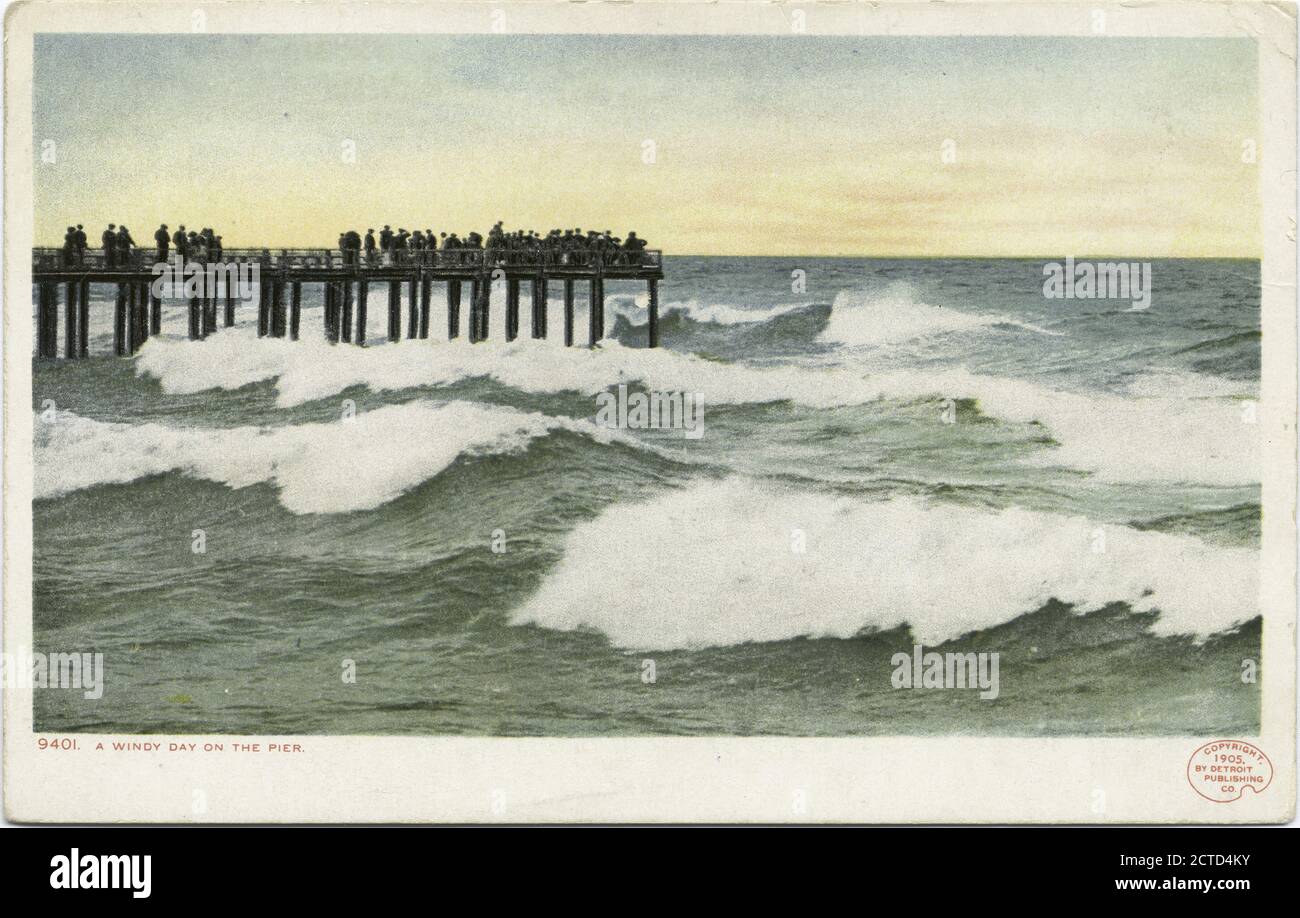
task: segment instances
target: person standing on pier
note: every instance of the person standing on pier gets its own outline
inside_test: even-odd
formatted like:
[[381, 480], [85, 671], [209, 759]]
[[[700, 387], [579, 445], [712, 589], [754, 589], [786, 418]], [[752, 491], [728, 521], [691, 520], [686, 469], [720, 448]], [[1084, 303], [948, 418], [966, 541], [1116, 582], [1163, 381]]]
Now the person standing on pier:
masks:
[[173, 242], [178, 254], [183, 260], [187, 260], [189, 255], [188, 237], [185, 231], [184, 225], [180, 225], [173, 237]]
[[373, 264], [375, 260], [376, 248], [376, 241], [373, 228], [369, 228], [364, 241], [365, 255], [367, 264]]
[[76, 230], [74, 226], [68, 226], [65, 235], [62, 256], [64, 266], [72, 266], [75, 260], [76, 244]]
[[354, 267], [359, 266], [361, 245], [362, 244], [360, 235], [356, 231], [350, 230], [343, 235], [344, 255], [345, 265]]
[[159, 228], [155, 233], [156, 250], [156, 260], [159, 262], [164, 262], [168, 259], [169, 247], [171, 238], [166, 224], [161, 224]]
[[105, 266], [109, 268], [113, 267], [116, 262], [115, 254], [117, 241], [116, 225], [111, 222], [101, 236], [101, 240], [104, 253], [104, 258]]
[[125, 225], [121, 225], [118, 230], [115, 254], [118, 264], [125, 266], [129, 264], [132, 249], [136, 244]]
[[88, 240], [82, 224], [77, 224], [76, 229], [76, 256], [78, 265], [83, 265], [85, 253], [87, 247]]

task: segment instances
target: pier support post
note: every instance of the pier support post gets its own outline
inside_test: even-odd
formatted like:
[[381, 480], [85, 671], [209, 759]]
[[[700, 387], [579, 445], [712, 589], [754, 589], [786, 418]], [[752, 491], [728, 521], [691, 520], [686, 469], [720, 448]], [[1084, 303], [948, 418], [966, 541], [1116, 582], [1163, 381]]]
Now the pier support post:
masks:
[[341, 292], [336, 282], [330, 281], [325, 284], [326, 302], [326, 337], [332, 343], [338, 343], [340, 339], [341, 299]]
[[301, 298], [302, 286], [300, 281], [292, 282], [290, 310], [290, 336], [292, 340], [299, 340], [301, 316]]
[[341, 339], [347, 343], [352, 343], [353, 300], [352, 279], [342, 281], [342, 318]]
[[364, 347], [366, 338], [368, 289], [368, 282], [364, 280], [359, 280], [356, 307], [356, 326], [355, 343], [359, 346]]
[[479, 283], [479, 330], [478, 341], [488, 341], [490, 330], [491, 277], [485, 272]]
[[[126, 345], [126, 312], [127, 284], [118, 283], [115, 302], [114, 321], [114, 355], [124, 357]], [[193, 329], [193, 314], [190, 322]]]
[[65, 322], [65, 347], [64, 351], [65, 359], [75, 359], [78, 355], [79, 347], [78, 312], [77, 297], [79, 285], [77, 282], [67, 282], [65, 290], [66, 309]]
[[459, 336], [460, 312], [462, 284], [458, 278], [447, 281], [448, 329], [448, 340], [454, 339]]
[[152, 284], [149, 289], [150, 319], [149, 317], [150, 331], [150, 335], [157, 335], [161, 333], [162, 308], [162, 302], [161, 297], [153, 293]]
[[224, 327], [233, 327], [235, 323], [235, 308], [233, 283], [228, 279], [225, 285], [224, 318]]
[[137, 306], [137, 288], [133, 282], [126, 282], [124, 285], [126, 297], [125, 336], [125, 351], [127, 355], [134, 354], [138, 345]]
[[418, 309], [419, 274], [417, 272], [412, 274], [409, 280], [408, 297], [408, 320], [407, 339], [415, 339], [418, 334], [418, 324], [419, 320]]
[[389, 284], [388, 321], [388, 338], [390, 342], [399, 341], [401, 336], [401, 315], [400, 310], [401, 284], [400, 280], [390, 280]]
[[272, 337], [284, 338], [287, 332], [286, 323], [286, 315], [284, 297], [284, 281], [277, 277], [272, 283], [271, 332]]
[[595, 346], [604, 336], [604, 302], [603, 283], [601, 278], [597, 276], [590, 279], [589, 328], [589, 346]]
[[189, 304], [190, 314], [190, 335], [191, 339], [202, 339], [205, 335], [205, 326], [203, 314], [202, 302], [199, 297], [192, 297]]
[[432, 277], [422, 272], [421, 279], [420, 312], [418, 335], [419, 339], [428, 339]]
[[153, 334], [151, 318], [152, 285], [150, 281], [139, 281], [139, 300], [141, 331], [141, 344]]
[[88, 357], [88, 328], [90, 293], [90, 280], [83, 280], [80, 285], [80, 289], [78, 309], [78, 345], [79, 357], [84, 358]]
[[216, 301], [214, 297], [206, 294], [202, 299], [203, 337], [205, 338], [210, 334], [215, 333], [217, 329], [217, 322]]
[[132, 282], [130, 293], [130, 327], [131, 331], [129, 351], [133, 354], [138, 351], [148, 337], [148, 310], [147, 285], [141, 282]]
[[659, 347], [658, 303], [657, 278], [651, 278], [647, 280], [648, 290], [648, 347], [653, 348]]
[[547, 338], [548, 310], [548, 280], [544, 274], [540, 273], [533, 279], [533, 303], [531, 332], [533, 339], [543, 339]]
[[470, 343], [478, 343], [479, 339], [479, 330], [480, 324], [479, 309], [481, 298], [482, 279], [476, 275], [471, 282], [471, 299], [468, 326], [468, 336]]
[[518, 337], [520, 281], [517, 277], [508, 277], [507, 282], [506, 323], [506, 338], [507, 342], [513, 341]]
[[145, 286], [138, 282], [131, 282], [129, 295], [130, 311], [129, 325], [130, 331], [129, 352], [133, 354], [139, 350], [147, 337], [147, 303]]
[[40, 358], [57, 358], [57, 285], [49, 283], [38, 284], [38, 342], [37, 353]]
[[269, 301], [270, 291], [267, 279], [263, 276], [259, 276], [258, 282], [259, 292], [258, 323], [258, 337], [264, 337], [269, 333], [270, 317], [270, 306]]
[[566, 347], [572, 346], [574, 339], [574, 279], [566, 278], [564, 282], [564, 342]]

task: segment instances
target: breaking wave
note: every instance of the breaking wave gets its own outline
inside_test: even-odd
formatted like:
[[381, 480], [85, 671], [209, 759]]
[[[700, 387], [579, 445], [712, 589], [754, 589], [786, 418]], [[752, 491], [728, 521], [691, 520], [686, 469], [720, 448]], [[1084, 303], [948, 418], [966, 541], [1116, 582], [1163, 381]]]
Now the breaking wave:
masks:
[[[1258, 554], [1250, 549], [1214, 546], [1190, 537], [1095, 523], [1083, 518], [1019, 509], [992, 512], [900, 498], [874, 503], [777, 488], [739, 477], [671, 492], [649, 502], [618, 504], [568, 534], [562, 560], [509, 621], [560, 630], [593, 629], [617, 646], [634, 649], [678, 649], [809, 638], [839, 638], [908, 626], [917, 641], [931, 645], [999, 625], [1057, 600], [1082, 613], [1121, 601], [1137, 612], [1159, 612], [1150, 630], [1159, 635], [1181, 634], [1202, 637], [1230, 630], [1257, 616]], [[618, 546], [618, 563], [609, 563], [610, 546]]]
[[145, 423], [136, 425], [100, 422], [64, 411], [54, 423], [36, 422], [36, 499], [44, 499], [103, 484], [122, 484], [153, 475], [176, 472], [238, 489], [265, 482], [278, 486], [280, 504], [293, 513], [340, 513], [376, 508], [449, 467], [458, 457], [522, 452], [532, 441], [563, 429], [601, 443], [636, 441], [588, 422], [468, 402], [414, 402], [381, 407], [346, 420], [278, 427], [194, 428]]

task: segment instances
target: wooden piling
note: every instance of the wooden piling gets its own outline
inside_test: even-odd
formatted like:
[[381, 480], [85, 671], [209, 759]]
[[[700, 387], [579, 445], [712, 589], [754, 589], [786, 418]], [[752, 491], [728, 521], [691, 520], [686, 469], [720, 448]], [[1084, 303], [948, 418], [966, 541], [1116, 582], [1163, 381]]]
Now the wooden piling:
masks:
[[400, 310], [401, 280], [390, 280], [389, 284], [388, 321], [388, 338], [390, 342], [399, 341], [401, 336], [401, 315]]
[[302, 286], [300, 281], [293, 281], [291, 289], [289, 331], [291, 340], [299, 340], [301, 316], [301, 298]]
[[272, 282], [271, 329], [271, 337], [284, 338], [287, 332], [286, 309], [284, 298], [284, 281], [277, 277]]
[[336, 282], [331, 281], [326, 284], [327, 311], [326, 318], [327, 339], [332, 343], [336, 344], [340, 341], [341, 323], [341, 292]]
[[37, 322], [38, 342], [37, 353], [40, 358], [57, 358], [57, 285], [42, 282], [38, 287], [38, 317]]
[[224, 318], [224, 327], [233, 327], [235, 323], [234, 283], [228, 278], [225, 287]]
[[206, 337], [205, 325], [203, 315], [202, 300], [198, 297], [192, 297], [190, 300], [190, 315], [191, 339], [201, 339]]
[[141, 332], [141, 343], [153, 335], [150, 310], [152, 295], [152, 286], [151, 281], [141, 280], [139, 284], [139, 301]]
[[602, 295], [599, 289], [600, 282], [597, 277], [591, 277], [589, 284], [589, 345], [594, 347], [603, 336]]
[[653, 348], [659, 347], [658, 302], [657, 279], [651, 277], [647, 280], [648, 290], [648, 347]]
[[216, 300], [213, 296], [205, 295], [202, 299], [203, 337], [216, 332], [217, 328], [217, 323]]
[[479, 336], [480, 320], [479, 311], [481, 299], [481, 292], [482, 280], [478, 275], [471, 280], [471, 299], [468, 326], [468, 336], [470, 343], [476, 343], [480, 340]]
[[[115, 303], [114, 322], [114, 355], [124, 357], [126, 345], [126, 309], [127, 285], [123, 283], [118, 283]], [[193, 315], [190, 322], [193, 331]]]
[[88, 358], [88, 328], [90, 293], [90, 280], [81, 281], [78, 308], [78, 351], [81, 358]]
[[358, 284], [356, 307], [356, 324], [355, 343], [359, 346], [364, 347], [366, 338], [368, 289], [368, 281], [360, 280]]
[[432, 281], [432, 277], [422, 271], [421, 276], [420, 309], [418, 336], [421, 339], [427, 339], [429, 331], [429, 321]]
[[64, 351], [65, 359], [75, 359], [78, 355], [79, 348], [78, 311], [77, 297], [79, 285], [77, 282], [67, 282], [65, 289], [66, 314], [65, 319], [65, 347]]
[[533, 279], [533, 304], [531, 334], [534, 339], [543, 339], [547, 338], [548, 310], [548, 282], [546, 276], [540, 272]]
[[144, 307], [141, 301], [141, 293], [140, 284], [131, 281], [128, 285], [128, 354], [135, 354], [142, 345], [144, 338]]
[[342, 281], [342, 317], [341, 340], [347, 343], [352, 343], [353, 302], [352, 283], [351, 279]]
[[448, 340], [454, 339], [459, 336], [459, 320], [462, 286], [460, 279], [447, 280], [447, 292], [446, 296], [448, 308]]
[[150, 315], [149, 322], [151, 335], [157, 335], [161, 333], [162, 310], [162, 299], [153, 292], [152, 284], [149, 285], [149, 299]]
[[408, 311], [409, 315], [408, 322], [407, 339], [415, 339], [418, 334], [418, 324], [419, 320], [418, 307], [419, 276], [417, 272], [410, 275], [408, 293]]
[[566, 347], [572, 347], [574, 339], [574, 279], [566, 278], [564, 282], [564, 339]]
[[127, 355], [134, 354], [138, 345], [137, 338], [137, 292], [136, 285], [130, 281], [123, 285], [125, 289], [125, 341], [124, 350]]
[[517, 277], [509, 277], [507, 281], [506, 326], [506, 341], [513, 341], [518, 337], [520, 281]]
[[479, 310], [480, 322], [479, 341], [485, 341], [489, 339], [490, 331], [491, 277], [485, 273], [480, 284], [480, 305]]
[[133, 329], [133, 338], [131, 346], [131, 353], [138, 351], [149, 337], [149, 291], [147, 282], [137, 282], [132, 285], [131, 308], [131, 321]]
[[264, 337], [269, 333], [270, 319], [269, 286], [265, 276], [259, 276], [258, 282], [259, 294], [258, 319], [258, 337]]

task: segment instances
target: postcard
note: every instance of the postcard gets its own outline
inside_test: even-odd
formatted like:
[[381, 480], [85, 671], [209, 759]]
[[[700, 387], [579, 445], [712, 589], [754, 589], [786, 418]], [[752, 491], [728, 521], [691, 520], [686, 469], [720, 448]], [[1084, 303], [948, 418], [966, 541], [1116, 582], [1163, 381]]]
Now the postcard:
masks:
[[1294, 815], [1296, 748], [1296, 5], [1288, 3], [76, 2], [14, 4], [5, 20], [4, 798], [15, 822], [308, 823], [476, 822], [1269, 823]]

